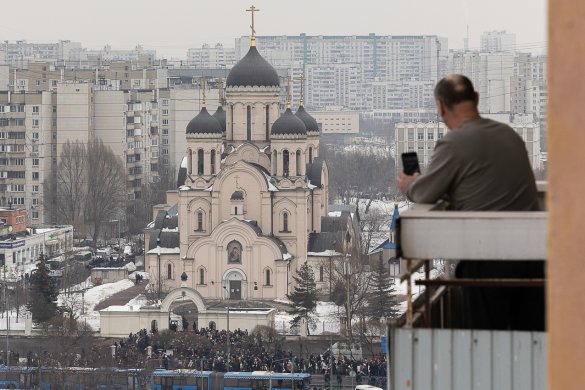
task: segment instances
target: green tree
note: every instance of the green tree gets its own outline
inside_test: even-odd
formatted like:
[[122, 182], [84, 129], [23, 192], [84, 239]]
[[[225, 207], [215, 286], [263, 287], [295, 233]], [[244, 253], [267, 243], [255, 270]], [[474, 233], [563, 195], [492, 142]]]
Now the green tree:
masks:
[[58, 289], [54, 279], [49, 276], [49, 269], [46, 262], [46, 256], [41, 253], [37, 265], [37, 269], [32, 275], [30, 279], [29, 309], [31, 312], [34, 323], [42, 323], [54, 317], [57, 312], [57, 306], [56, 301], [58, 293]]
[[296, 272], [296, 276], [292, 276], [296, 284], [292, 293], [287, 294], [287, 298], [291, 301], [290, 308], [287, 312], [292, 315], [291, 326], [298, 326], [302, 320], [305, 320], [307, 334], [310, 334], [309, 329], [311, 324], [314, 324], [314, 316], [317, 304], [317, 293], [314, 272], [306, 261]]
[[371, 275], [371, 286], [372, 288], [367, 298], [368, 307], [367, 312], [372, 319], [379, 320], [382, 318], [390, 318], [395, 316], [397, 312], [396, 307], [396, 299], [393, 292], [390, 275], [383, 258], [379, 258]]

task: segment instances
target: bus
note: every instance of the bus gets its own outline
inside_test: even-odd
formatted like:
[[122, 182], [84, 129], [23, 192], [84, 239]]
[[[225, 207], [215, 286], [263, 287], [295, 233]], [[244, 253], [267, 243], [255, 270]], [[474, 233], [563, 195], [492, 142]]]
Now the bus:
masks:
[[151, 390], [264, 390], [268, 389], [281, 390], [301, 390], [308, 387], [308, 383], [310, 378], [310, 374], [302, 373], [278, 373], [267, 371], [245, 372], [221, 372], [201, 371], [185, 369], [171, 370], [157, 369], [151, 374], [150, 387]]

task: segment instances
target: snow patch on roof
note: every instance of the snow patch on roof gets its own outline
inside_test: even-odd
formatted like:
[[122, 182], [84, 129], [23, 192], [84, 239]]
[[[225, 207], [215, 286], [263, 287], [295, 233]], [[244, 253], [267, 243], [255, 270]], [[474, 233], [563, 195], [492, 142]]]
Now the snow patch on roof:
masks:
[[272, 177], [267, 174], [264, 172], [262, 172], [266, 179], [268, 184], [268, 190], [272, 192], [277, 192], [280, 190], [275, 186], [271, 183], [271, 181]]
[[307, 184], [309, 189], [313, 189], [318, 188], [317, 186], [313, 185], [312, 185], [310, 180], [307, 180]]
[[181, 162], [180, 167], [183, 168], [187, 168], [187, 158], [188, 157], [184, 156]]
[[213, 186], [211, 186], [207, 188], [203, 191], [212, 192], [213, 190]]
[[162, 232], [179, 232], [179, 231], [178, 227], [174, 228], [164, 228], [163, 227]]
[[179, 187], [179, 191], [184, 191], [191, 190], [191, 187], [189, 186], [183, 185]]
[[173, 248], [165, 248], [158, 246], [158, 247], [151, 249], [153, 250], [148, 251], [148, 254], [178, 254], [180, 253], [180, 249], [179, 247]]
[[341, 256], [342, 254], [333, 250], [325, 250], [327, 251], [319, 252], [307, 252], [307, 255], [310, 256], [319, 256], [326, 257]]
[[283, 260], [288, 260], [292, 258], [293, 257], [290, 253], [286, 252], [288, 253], [284, 253], [283, 256]]

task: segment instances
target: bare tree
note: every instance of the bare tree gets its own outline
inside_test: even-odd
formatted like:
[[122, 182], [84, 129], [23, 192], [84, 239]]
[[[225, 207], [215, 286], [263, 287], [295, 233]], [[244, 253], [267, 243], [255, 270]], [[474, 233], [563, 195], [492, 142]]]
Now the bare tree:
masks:
[[134, 234], [141, 233], [146, 225], [152, 220], [152, 207], [158, 204], [166, 202], [166, 192], [177, 188], [177, 178], [174, 169], [170, 169], [169, 172], [160, 175], [160, 180], [156, 182], [149, 182], [141, 186], [141, 197], [130, 202], [128, 209], [130, 211], [127, 215], [128, 228], [130, 233]]
[[115, 155], [109, 147], [105, 146], [101, 140], [89, 141], [88, 148], [88, 176], [87, 174], [88, 183], [87, 200], [84, 211], [85, 220], [90, 226], [90, 232], [95, 243], [99, 238], [104, 224], [113, 219], [121, 218], [124, 212], [124, 207], [126, 199], [126, 186], [125, 173], [121, 159]]
[[63, 146], [60, 161], [57, 167], [47, 178], [45, 184], [45, 204], [51, 212], [51, 220], [58, 223], [66, 223], [73, 224], [74, 221], [78, 221], [83, 214], [86, 199], [87, 187], [87, 147], [82, 143], [77, 141], [73, 142], [67, 141]]
[[338, 305], [342, 307], [344, 313], [345, 327], [350, 341], [353, 341], [353, 324], [355, 319], [363, 320], [366, 312], [367, 300], [371, 285], [371, 274], [365, 271], [362, 265], [361, 257], [357, 251], [348, 249], [347, 251], [333, 261], [330, 268], [324, 266], [324, 270], [332, 283], [332, 300]]
[[80, 142], [68, 142], [64, 145], [57, 168], [47, 179], [45, 204], [52, 212], [52, 218], [55, 222], [73, 224], [79, 231], [82, 226], [78, 226], [82, 221], [91, 227], [90, 231], [95, 243], [100, 236], [103, 225], [113, 218], [119, 218], [123, 215], [126, 198], [126, 188], [125, 173], [122, 162], [101, 140], [93, 140], [86, 145]]
[[362, 148], [361, 150], [348, 152], [338, 147], [334, 148], [324, 149], [324, 155], [330, 167], [330, 184], [331, 192], [337, 196], [344, 204], [349, 204], [353, 198], [359, 198], [366, 199], [365, 211], [367, 213], [373, 201], [381, 194], [386, 194], [393, 191], [395, 176], [394, 162], [388, 150], [381, 148], [374, 149]]
[[372, 246], [383, 241], [388, 235], [388, 230], [382, 228], [389, 223], [391, 215], [388, 213], [376, 208], [371, 208], [368, 213], [361, 214], [361, 217], [359, 221], [361, 234], [362, 246], [364, 253], [368, 254], [372, 248]]

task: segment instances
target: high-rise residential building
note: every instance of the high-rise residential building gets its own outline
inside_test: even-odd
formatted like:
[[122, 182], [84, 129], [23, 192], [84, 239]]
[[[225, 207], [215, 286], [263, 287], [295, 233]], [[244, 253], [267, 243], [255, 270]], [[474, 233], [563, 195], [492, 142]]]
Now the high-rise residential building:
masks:
[[481, 35], [480, 40], [480, 52], [511, 52], [516, 51], [516, 35], [512, 33], [508, 33], [504, 30], [502, 31], [495, 31], [485, 32]]
[[0, 44], [0, 53], [3, 53], [4, 63], [14, 67], [23, 67], [32, 61], [51, 61], [55, 62], [60, 61], [80, 61], [79, 55], [82, 50], [81, 43], [64, 40], [54, 43], [30, 43], [24, 40], [20, 40], [13, 43], [6, 41]]
[[85, 49], [81, 51], [79, 61], [95, 64], [104, 64], [116, 61], [131, 62], [131, 63], [140, 67], [150, 67], [156, 64], [156, 50], [145, 50], [141, 45], [137, 45], [134, 49], [130, 49], [126, 50], [122, 49], [113, 49], [109, 44], [100, 50], [89, 50]]
[[366, 87], [367, 98], [369, 102], [368, 106], [375, 110], [380, 109], [434, 109], [435, 105], [434, 98], [434, 91], [435, 81], [375, 81]]
[[53, 131], [55, 127], [54, 97], [48, 92], [17, 94], [9, 92], [0, 92], [0, 206], [5, 207], [11, 205], [21, 208], [25, 208], [28, 212], [29, 224], [38, 225], [44, 222], [43, 188], [45, 179], [50, 170], [53, 156], [56, 152], [56, 144]]
[[10, 87], [14, 91], [55, 91], [59, 82], [69, 82], [86, 81], [91, 82], [95, 85], [95, 89], [118, 90], [134, 90], [166, 88], [168, 84], [168, 70], [164, 68], [152, 67], [142, 67], [129, 61], [111, 62], [106, 66], [85, 67], [81, 68], [77, 67], [73, 68], [62, 66], [57, 66], [50, 62], [29, 62], [26, 67], [16, 68], [10, 71], [9, 76]]
[[[436, 82], [437, 78], [444, 73], [448, 50], [447, 40], [436, 36], [379, 36], [372, 34], [365, 36], [309, 36], [301, 34], [297, 36], [263, 36], [257, 37], [261, 54], [270, 61], [276, 68], [289, 69], [291, 75], [304, 75], [308, 86], [304, 93], [307, 106], [313, 108], [322, 108], [327, 105], [342, 105], [346, 108], [360, 110], [373, 108], [373, 101], [367, 98], [371, 93], [367, 86], [374, 82], [401, 82], [405, 83], [425, 81]], [[249, 36], [236, 39], [235, 59], [241, 58], [245, 52]], [[300, 97], [300, 77], [293, 77], [291, 81], [291, 90], [294, 100]]]
[[200, 68], [225, 68], [229, 69], [236, 63], [235, 52], [235, 48], [226, 48], [221, 44], [219, 43], [212, 47], [205, 43], [201, 48], [189, 48], [187, 54], [187, 65]]

